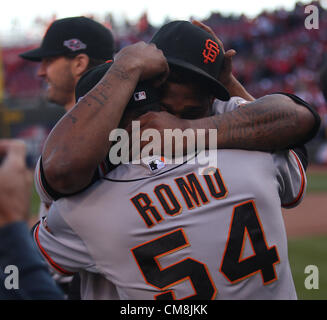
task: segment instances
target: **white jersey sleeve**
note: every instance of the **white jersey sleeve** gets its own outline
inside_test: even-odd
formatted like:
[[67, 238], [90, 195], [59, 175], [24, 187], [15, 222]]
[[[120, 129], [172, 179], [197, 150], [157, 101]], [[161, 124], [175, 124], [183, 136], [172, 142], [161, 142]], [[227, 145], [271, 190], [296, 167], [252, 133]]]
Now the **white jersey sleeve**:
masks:
[[287, 208], [292, 208], [298, 205], [302, 200], [305, 194], [307, 182], [305, 171], [299, 158], [297, 154], [292, 150], [287, 150], [272, 154], [273, 159], [277, 172], [277, 179], [279, 183], [279, 193], [282, 207]]
[[222, 101], [217, 99], [214, 100], [213, 107], [213, 114], [222, 114], [228, 112], [230, 112], [236, 109], [242, 105], [244, 105], [249, 103], [252, 101], [248, 101], [240, 97], [231, 97], [230, 100], [226, 101]]
[[83, 269], [85, 271], [98, 273], [93, 260], [89, 253], [85, 244], [79, 236], [69, 226], [62, 217], [60, 211], [54, 202], [51, 207], [46, 218], [42, 219], [34, 230], [34, 239], [40, 251], [46, 260], [54, 270], [62, 275], [69, 276]]

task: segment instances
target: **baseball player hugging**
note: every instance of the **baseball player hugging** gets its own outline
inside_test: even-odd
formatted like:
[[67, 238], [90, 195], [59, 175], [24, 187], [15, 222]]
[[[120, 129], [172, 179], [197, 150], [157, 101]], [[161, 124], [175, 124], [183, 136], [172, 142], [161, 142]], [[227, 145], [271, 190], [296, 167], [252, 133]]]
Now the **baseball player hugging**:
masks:
[[[159, 300], [186, 299], [190, 300], [231, 299], [297, 299], [288, 258], [287, 239], [281, 208], [295, 207], [303, 198], [306, 186], [306, 178], [300, 158], [292, 149], [278, 152], [264, 152], [233, 149], [201, 151], [185, 156], [181, 162], [175, 163], [160, 156], [143, 157], [139, 163], [122, 163], [82, 192], [72, 196], [59, 199], [53, 203], [47, 217], [41, 221], [34, 231], [35, 240], [40, 250], [51, 266], [64, 275], [70, 275], [78, 271], [81, 277], [81, 294], [83, 299], [102, 299]], [[239, 108], [241, 98], [229, 99], [228, 92], [210, 75], [211, 69], [207, 54], [198, 61], [192, 55], [187, 63], [176, 55], [176, 42], [172, 48], [166, 42], [176, 34], [180, 44], [186, 47], [185, 37], [192, 37], [192, 46], [219, 51], [218, 43], [213, 46], [215, 39], [201, 29], [187, 22], [175, 21], [163, 26], [154, 37], [153, 41], [159, 49], [169, 47], [167, 57], [171, 54], [170, 74], [158, 99], [153, 94], [156, 90], [147, 82], [139, 82], [134, 93], [143, 92], [143, 98], [133, 102], [133, 93], [121, 119], [133, 119], [161, 105], [173, 114], [184, 115], [197, 114], [199, 105], [203, 106], [200, 117], [211, 108], [211, 104], [205, 102], [217, 97], [229, 102], [229, 109]], [[116, 62], [92, 69], [80, 79], [78, 86], [90, 82], [93, 87]], [[80, 92], [80, 96], [86, 95], [90, 87], [84, 92]], [[211, 166], [203, 166], [207, 159]]]

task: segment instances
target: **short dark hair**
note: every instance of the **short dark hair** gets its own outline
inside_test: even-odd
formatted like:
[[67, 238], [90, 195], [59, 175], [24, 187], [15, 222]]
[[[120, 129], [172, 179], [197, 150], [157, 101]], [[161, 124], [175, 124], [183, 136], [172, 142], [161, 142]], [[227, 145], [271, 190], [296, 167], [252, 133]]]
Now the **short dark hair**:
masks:
[[[85, 72], [91, 69], [92, 68], [102, 64], [106, 62], [107, 61], [103, 59], [93, 58], [89, 56], [89, 62], [87, 67], [85, 71]], [[70, 53], [63, 56], [67, 57], [69, 59], [73, 59], [78, 55], [82, 53]]]

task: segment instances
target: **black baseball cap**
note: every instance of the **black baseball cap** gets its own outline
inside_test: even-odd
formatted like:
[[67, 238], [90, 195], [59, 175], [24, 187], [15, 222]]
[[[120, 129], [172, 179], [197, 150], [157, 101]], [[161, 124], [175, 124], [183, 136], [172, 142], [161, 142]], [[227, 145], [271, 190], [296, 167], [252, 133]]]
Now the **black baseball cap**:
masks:
[[224, 101], [230, 100], [230, 96], [226, 88], [217, 80], [223, 66], [224, 54], [223, 50], [215, 38], [211, 34], [187, 21], [173, 21], [160, 28], [153, 37], [150, 42], [154, 43], [157, 47], [162, 50], [170, 66], [174, 68], [182, 69], [199, 78], [208, 88], [211, 93], [217, 98]]
[[74, 53], [86, 53], [90, 58], [101, 59], [105, 61], [113, 58], [114, 50], [114, 39], [110, 30], [101, 24], [93, 20], [83, 16], [77, 17], [70, 17], [54, 21], [50, 26], [44, 36], [40, 47], [20, 54], [22, 58], [33, 61], [41, 61], [43, 58]]
[[[138, 83], [128, 104], [126, 107], [126, 110], [132, 108], [136, 110], [137, 109], [139, 115], [148, 111], [160, 111], [159, 102], [159, 94], [157, 89], [148, 81], [143, 81]], [[109, 62], [97, 66], [87, 71], [79, 80], [76, 86], [75, 91], [75, 96], [76, 102], [90, 91], [103, 77], [109, 69], [114, 62]]]

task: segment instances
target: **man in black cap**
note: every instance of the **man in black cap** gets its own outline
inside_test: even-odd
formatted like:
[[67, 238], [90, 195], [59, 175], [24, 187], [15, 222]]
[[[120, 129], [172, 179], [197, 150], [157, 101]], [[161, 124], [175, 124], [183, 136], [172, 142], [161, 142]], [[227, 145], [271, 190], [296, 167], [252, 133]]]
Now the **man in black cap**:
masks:
[[[114, 39], [111, 31], [101, 24], [86, 17], [80, 16], [78, 17], [70, 17], [54, 21], [49, 27], [43, 38], [41, 45], [37, 48], [20, 54], [21, 58], [41, 63], [37, 74], [47, 82], [47, 99], [52, 102], [64, 107], [67, 112], [75, 105], [75, 86], [82, 75], [88, 70], [107, 61], [113, 59], [114, 51]], [[46, 215], [52, 201], [42, 201], [42, 198], [39, 213], [41, 217]], [[62, 286], [65, 291], [69, 279], [60, 277], [56, 274], [54, 277]]]
[[[81, 16], [77, 17], [70, 17], [54, 21], [49, 27], [45, 34], [40, 47], [20, 54], [21, 57], [30, 61], [41, 62], [38, 72], [38, 76], [42, 77], [48, 83], [47, 92], [47, 99], [52, 102], [64, 107], [66, 111], [70, 110], [75, 104], [75, 88], [76, 84], [80, 78], [85, 72], [93, 67], [113, 59], [114, 51], [114, 39], [111, 31], [101, 24], [86, 17]], [[39, 214], [42, 216], [46, 215], [47, 209], [52, 201], [44, 202], [42, 201]]]
[[99, 23], [91, 19], [82, 16], [80, 17], [70, 17], [54, 21], [48, 29], [39, 48], [22, 53], [20, 57], [31, 61], [42, 62], [38, 71], [38, 76], [43, 77], [48, 84], [47, 93], [48, 100], [62, 106], [68, 111], [75, 103], [74, 91], [77, 82], [83, 73], [87, 70], [93, 67], [113, 58], [114, 50], [114, 40], [111, 31]]

